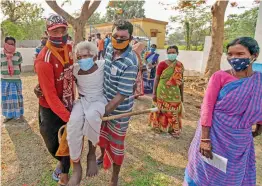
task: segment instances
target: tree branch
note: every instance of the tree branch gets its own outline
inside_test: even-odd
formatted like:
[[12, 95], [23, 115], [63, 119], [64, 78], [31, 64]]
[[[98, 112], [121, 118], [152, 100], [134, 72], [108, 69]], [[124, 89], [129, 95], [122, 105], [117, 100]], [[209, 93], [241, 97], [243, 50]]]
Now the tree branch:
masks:
[[67, 20], [69, 24], [74, 25], [75, 18], [73, 17], [60, 7], [55, 0], [46, 0], [46, 3], [58, 14], [62, 16]]
[[79, 18], [80, 17], [84, 17], [85, 13], [88, 11], [90, 3], [90, 0], [86, 0], [83, 5], [81, 11]]
[[79, 19], [84, 20], [82, 21], [87, 21], [89, 18], [94, 12], [98, 7], [100, 5], [101, 1], [102, 0], [93, 0], [92, 4], [90, 6], [90, 1], [85, 1], [84, 5], [83, 5], [81, 13]]

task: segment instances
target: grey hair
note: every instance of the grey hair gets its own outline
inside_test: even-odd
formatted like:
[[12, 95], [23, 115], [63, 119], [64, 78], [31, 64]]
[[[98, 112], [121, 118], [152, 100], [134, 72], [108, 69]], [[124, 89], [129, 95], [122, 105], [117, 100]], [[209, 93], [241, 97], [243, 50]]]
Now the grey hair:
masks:
[[97, 56], [98, 52], [97, 46], [93, 43], [91, 42], [86, 41], [82, 41], [76, 45], [76, 49], [75, 51], [76, 53], [82, 50], [88, 50], [91, 55], [96, 56]]

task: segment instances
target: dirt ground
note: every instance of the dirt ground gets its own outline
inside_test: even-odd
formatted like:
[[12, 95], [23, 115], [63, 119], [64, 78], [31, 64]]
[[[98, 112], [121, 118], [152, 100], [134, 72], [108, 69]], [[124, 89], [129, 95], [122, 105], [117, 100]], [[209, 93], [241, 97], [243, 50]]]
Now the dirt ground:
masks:
[[[187, 151], [194, 134], [195, 129], [199, 118], [200, 105], [202, 101], [202, 94], [196, 94], [189, 85], [186, 84], [185, 95], [185, 101], [186, 119], [183, 120], [183, 133], [180, 139], [177, 140], [166, 134], [155, 134], [148, 126], [147, 115], [134, 116], [131, 121], [126, 139], [126, 157], [121, 171], [120, 186], [178, 186], [182, 184], [185, 167], [187, 163]], [[53, 186], [58, 184], [51, 179], [51, 175], [56, 163], [48, 152], [40, 135], [38, 124], [38, 105], [37, 100], [33, 93], [33, 87], [37, 84], [36, 76], [32, 73], [27, 73], [22, 76], [26, 123], [24, 124], [18, 124], [10, 122], [5, 125], [1, 124], [1, 130], [2, 138], [1, 145], [2, 149], [1, 156], [2, 159], [1, 164], [2, 186]], [[107, 186], [112, 170], [106, 171], [101, 168], [99, 174], [96, 178], [82, 180], [82, 186]], [[262, 138], [260, 135], [255, 141], [257, 168], [257, 185], [262, 186]], [[149, 97], [143, 97], [136, 101], [134, 111], [151, 107], [151, 101]], [[84, 169], [84, 175], [86, 163], [85, 158], [87, 152], [85, 147], [82, 157], [82, 162]]]

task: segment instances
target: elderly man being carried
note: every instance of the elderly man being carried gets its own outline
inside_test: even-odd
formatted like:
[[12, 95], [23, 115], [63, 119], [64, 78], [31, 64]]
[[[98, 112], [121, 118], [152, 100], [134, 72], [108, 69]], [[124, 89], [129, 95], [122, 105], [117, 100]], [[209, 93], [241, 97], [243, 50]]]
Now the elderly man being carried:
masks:
[[88, 139], [89, 149], [87, 157], [87, 171], [86, 176], [91, 177], [96, 175], [98, 171], [96, 161], [95, 151], [95, 147], [99, 140], [100, 129], [102, 120], [101, 119], [105, 112], [105, 107], [107, 103], [106, 99], [104, 98], [103, 91], [104, 65], [104, 61], [100, 60], [96, 61], [95, 60], [97, 56], [97, 47], [93, 43], [86, 41], [78, 43], [76, 47], [76, 52], [77, 62], [74, 66], [73, 74], [75, 78], [78, 92], [79, 94], [79, 99], [75, 103], [72, 110], [69, 121], [67, 124], [67, 138], [69, 147], [70, 157], [73, 162], [73, 174], [68, 184], [70, 186], [74, 186], [79, 184], [81, 180], [82, 172], [82, 168], [80, 162], [80, 158], [82, 150], [83, 142], [83, 137], [87, 135]]

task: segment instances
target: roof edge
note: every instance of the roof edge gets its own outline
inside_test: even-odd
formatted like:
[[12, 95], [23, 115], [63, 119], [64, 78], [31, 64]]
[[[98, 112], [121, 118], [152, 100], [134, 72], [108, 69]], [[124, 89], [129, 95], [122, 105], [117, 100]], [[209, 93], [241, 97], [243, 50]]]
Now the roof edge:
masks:
[[[143, 21], [155, 23], [166, 25], [168, 25], [168, 22], [157, 20], [149, 18], [136, 18], [132, 19], [128, 19], [128, 21], [133, 22], [139, 21]], [[106, 23], [96, 24], [92, 26], [102, 27], [100, 26], [109, 26], [113, 24], [113, 22], [108, 22]]]

